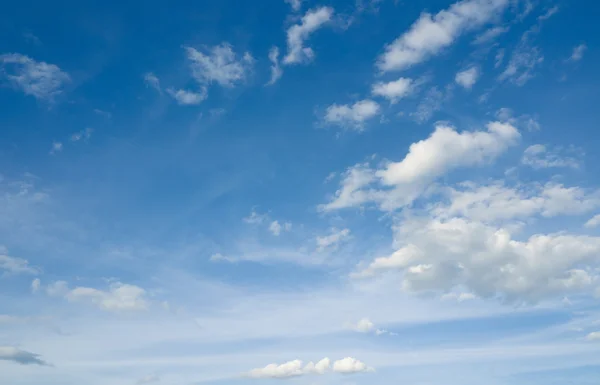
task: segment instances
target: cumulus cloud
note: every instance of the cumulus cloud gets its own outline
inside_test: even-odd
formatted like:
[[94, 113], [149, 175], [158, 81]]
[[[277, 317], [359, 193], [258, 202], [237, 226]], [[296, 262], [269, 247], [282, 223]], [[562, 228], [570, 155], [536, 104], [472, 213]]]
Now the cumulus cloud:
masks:
[[245, 374], [246, 377], [261, 379], [264, 378], [287, 378], [300, 376], [308, 374], [324, 374], [330, 371], [337, 373], [346, 374], [371, 371], [375, 370], [362, 362], [352, 357], [347, 357], [336, 361], [332, 365], [329, 358], [324, 358], [316, 363], [310, 362], [303, 366], [303, 362], [298, 359], [280, 364], [270, 364], [262, 368], [253, 369]]
[[335, 249], [343, 242], [347, 240], [350, 236], [350, 229], [344, 229], [340, 230], [333, 228], [329, 235], [324, 236], [320, 236], [316, 238], [317, 247], [317, 251], [321, 252], [327, 249]]
[[440, 123], [428, 138], [412, 144], [409, 148], [408, 154], [400, 162], [388, 162], [379, 169], [373, 169], [364, 164], [353, 166], [344, 175], [341, 188], [336, 192], [332, 201], [319, 207], [322, 211], [327, 211], [354, 206], [359, 206], [368, 202], [376, 202], [385, 210], [394, 210], [409, 204], [419, 197], [431, 182], [451, 170], [466, 167], [480, 166], [490, 163], [509, 147], [517, 143], [521, 133], [510, 123], [488, 122], [486, 131], [458, 132], [454, 127]]
[[162, 91], [159, 78], [153, 73], [152, 72], [148, 72], [143, 75], [143, 79], [146, 85], [146, 86], [150, 87], [154, 89], [160, 93], [162, 93]]
[[369, 332], [374, 330], [376, 328], [375, 327], [374, 323], [367, 318], [363, 318], [356, 323], [357, 324], [352, 324], [348, 325], [352, 330], [363, 333]]
[[600, 341], [600, 331], [595, 331], [597, 332], [592, 332], [587, 335], [586, 338], [589, 341]]
[[0, 271], [3, 271], [8, 274], [37, 274], [38, 270], [30, 265], [28, 261], [24, 259], [16, 257], [12, 257], [8, 255], [8, 250], [4, 246], [0, 246]]
[[304, 46], [305, 41], [317, 30], [330, 21], [333, 14], [333, 9], [329, 7], [321, 7], [309, 10], [302, 18], [299, 24], [296, 24], [290, 27], [287, 32], [287, 41], [288, 51], [283, 60], [286, 65], [307, 63], [313, 60], [315, 55], [312, 48]]
[[9, 361], [19, 364], [24, 365], [48, 365], [46, 362], [40, 359], [40, 355], [19, 349], [15, 347], [9, 346], [0, 346], [0, 360]]
[[271, 75], [270, 80], [265, 85], [272, 85], [276, 83], [281, 77], [283, 73], [283, 71], [280, 66], [279, 61], [279, 49], [276, 47], [272, 47], [269, 52], [268, 56], [271, 63]]
[[472, 67], [465, 70], [458, 72], [455, 77], [455, 82], [461, 86], [466, 89], [471, 89], [478, 79], [480, 75], [478, 67]]
[[39, 62], [27, 56], [15, 53], [0, 55], [0, 77], [6, 78], [15, 88], [20, 90], [27, 95], [34, 96], [36, 99], [51, 102], [58, 95], [63, 92], [64, 84], [70, 81], [69, 75], [61, 70], [58, 66], [44, 62]]
[[248, 51], [241, 55], [236, 54], [230, 44], [223, 43], [206, 49], [202, 52], [192, 47], [184, 47], [189, 61], [193, 76], [195, 80], [202, 84], [216, 83], [224, 87], [231, 87], [245, 80], [255, 61]]
[[364, 123], [368, 120], [376, 116], [380, 113], [380, 108], [379, 104], [369, 99], [365, 99], [357, 102], [351, 105], [344, 104], [344, 105], [333, 104], [327, 108], [324, 117], [324, 122], [359, 131], [361, 131], [364, 127]]
[[374, 84], [372, 88], [372, 94], [376, 96], [380, 96], [388, 99], [390, 103], [395, 104], [399, 100], [405, 97], [411, 93], [414, 89], [414, 82], [408, 78], [401, 77], [395, 81], [385, 82], [379, 82]]
[[464, 0], [452, 4], [448, 9], [440, 11], [435, 16], [428, 13], [422, 13], [418, 20], [403, 34], [390, 44], [385, 47], [385, 52], [377, 59], [377, 67], [384, 72], [396, 70], [403, 70], [424, 61], [437, 54], [443, 49], [451, 45], [465, 32], [485, 24], [500, 14], [508, 4], [509, 0]]
[[[535, 169], [548, 168], [554, 168], [563, 167], [577, 169], [580, 167], [582, 151], [575, 148], [569, 148], [565, 150], [561, 148], [548, 149], [545, 145], [540, 144], [536, 144], [528, 147], [524, 152], [521, 163]], [[574, 156], [569, 156], [568, 153], [576, 155]]]
[[77, 287], [70, 289], [65, 281], [57, 281], [47, 286], [46, 291], [48, 295], [63, 297], [71, 302], [79, 302], [90, 303], [103, 310], [116, 312], [123, 311], [137, 311], [146, 310], [149, 305], [146, 295], [146, 291], [138, 286], [117, 282], [111, 283], [107, 291], [88, 287]]
[[205, 87], [199, 92], [195, 92], [181, 89], [177, 90], [172, 89], [168, 89], [167, 92], [176, 100], [179, 105], [195, 105], [199, 104], [207, 98], [207, 91]]
[[278, 236], [280, 235], [282, 231], [290, 231], [292, 227], [292, 225], [290, 222], [286, 222], [282, 224], [278, 223], [280, 222], [276, 220], [271, 222], [269, 226], [269, 230], [273, 235]]
[[569, 60], [574, 62], [579, 61], [582, 59], [584, 54], [587, 49], [587, 48], [586, 44], [581, 44], [573, 48], [573, 50], [572, 54], [569, 59]]

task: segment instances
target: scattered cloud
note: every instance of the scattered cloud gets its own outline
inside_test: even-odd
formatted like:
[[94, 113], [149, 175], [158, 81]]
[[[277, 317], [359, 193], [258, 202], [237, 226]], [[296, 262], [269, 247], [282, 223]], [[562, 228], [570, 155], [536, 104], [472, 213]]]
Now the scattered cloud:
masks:
[[254, 369], [245, 374], [249, 378], [287, 378], [300, 376], [308, 374], [324, 374], [330, 371], [336, 373], [347, 374], [372, 371], [374, 370], [357, 359], [351, 357], [347, 357], [339, 360], [334, 361], [332, 366], [329, 358], [325, 358], [317, 362], [316, 364], [311, 361], [304, 366], [302, 361], [298, 359], [281, 364], [270, 364], [262, 368]]
[[364, 130], [364, 123], [368, 120], [372, 119], [380, 113], [380, 108], [379, 104], [369, 99], [365, 99], [357, 102], [351, 105], [346, 104], [342, 105], [334, 104], [327, 108], [324, 117], [324, 122], [359, 131]]
[[270, 80], [265, 85], [272, 85], [276, 83], [281, 77], [283, 73], [283, 71], [280, 66], [279, 61], [279, 51], [278, 47], [272, 47], [269, 52], [268, 56], [271, 63], [271, 73]]
[[587, 45], [585, 44], [581, 44], [573, 48], [573, 51], [569, 59], [569, 61], [576, 62], [581, 60], [582, 59], [584, 54], [587, 49]]
[[476, 67], [472, 67], [465, 70], [458, 72], [455, 77], [455, 82], [461, 86], [466, 89], [471, 89], [478, 79], [480, 75], [480, 70]]
[[48, 365], [46, 362], [40, 359], [40, 355], [19, 349], [15, 347], [9, 346], [0, 346], [0, 360], [11, 361], [18, 364], [25, 365], [40, 365], [44, 366]]
[[224, 43], [205, 49], [202, 52], [192, 47], [184, 47], [189, 61], [194, 79], [201, 84], [205, 84], [216, 83], [224, 87], [231, 87], [245, 80], [254, 63], [254, 59], [249, 52], [239, 55], [234, 52], [232, 46], [228, 43]]
[[278, 223], [280, 222], [276, 220], [271, 222], [269, 226], [269, 230], [273, 235], [278, 236], [280, 235], [282, 231], [286, 231], [287, 232], [291, 230], [292, 226], [291, 222], [286, 222], [282, 224]]
[[112, 283], [106, 291], [88, 287], [77, 287], [70, 289], [65, 281], [57, 281], [46, 287], [47, 295], [63, 297], [71, 302], [82, 302], [92, 304], [102, 310], [117, 312], [122, 311], [136, 311], [147, 310], [149, 303], [146, 297], [146, 291], [138, 286], [116, 282]]
[[504, 33], [508, 32], [509, 27], [505, 26], [495, 26], [488, 29], [483, 33], [479, 34], [473, 42], [473, 44], [478, 45], [486, 44], [491, 42]]
[[31, 289], [32, 293], [37, 293], [39, 290], [41, 286], [41, 282], [39, 278], [37, 278], [33, 280], [31, 284]]
[[219, 253], [214, 253], [216, 254], [211, 255], [210, 260], [212, 262], [228, 262], [233, 263], [238, 261], [238, 259], [231, 257], [225, 256]]
[[34, 96], [36, 99], [48, 102], [52, 102], [56, 96], [62, 93], [64, 85], [70, 81], [69, 75], [54, 64], [49, 64], [45, 62], [39, 62], [27, 56], [16, 53], [0, 55], [0, 76], [5, 78], [16, 88], [20, 90], [27, 95]]
[[433, 16], [429, 13], [422, 13], [419, 19], [403, 34], [390, 44], [385, 47], [385, 52], [377, 59], [377, 67], [383, 72], [406, 69], [414, 65], [424, 61], [437, 54], [443, 49], [451, 45], [465, 32], [480, 26], [500, 15], [510, 1], [504, 0], [463, 0], [453, 4], [447, 9], [439, 12]]
[[333, 9], [329, 7], [320, 7], [318, 8], [309, 10], [302, 18], [299, 24], [296, 24], [290, 27], [287, 32], [287, 41], [288, 51], [286, 56], [284, 57], [283, 62], [288, 65], [295, 64], [301, 64], [311, 62], [314, 58], [314, 51], [309, 47], [304, 46], [305, 41], [310, 37], [310, 35], [330, 21], [333, 14]]
[[320, 236], [316, 238], [317, 247], [317, 251], [322, 252], [328, 249], [335, 249], [343, 242], [350, 238], [350, 229], [344, 229], [340, 230], [332, 228], [329, 235], [324, 236]]
[[8, 250], [4, 247], [0, 245], [0, 271], [4, 271], [5, 274], [38, 274], [39, 270], [31, 266], [27, 260], [22, 258], [12, 257], [8, 255]]
[[445, 301], [453, 301], [462, 302], [470, 300], [476, 299], [477, 297], [471, 293], [461, 293], [451, 292], [445, 294], [441, 296], [441, 299]]
[[204, 101], [207, 97], [207, 90], [204, 86], [200, 92], [196, 92], [180, 89], [179, 90], [167, 89], [167, 92], [176, 100], [179, 105], [195, 105], [199, 104]]
[[[544, 145], [540, 144], [536, 144], [528, 147], [524, 152], [521, 163], [535, 169], [564, 167], [576, 169], [580, 168], [582, 160], [583, 152], [580, 150], [572, 147], [567, 149], [563, 149], [559, 147], [553, 149], [549, 149]], [[574, 155], [570, 157], [568, 154]]]
[[93, 128], [87, 127], [82, 130], [71, 135], [70, 140], [73, 142], [77, 142], [83, 139], [84, 140], [89, 140], [93, 132]]
[[55, 141], [52, 143], [52, 147], [49, 153], [52, 155], [56, 153], [60, 152], [63, 150], [63, 146], [62, 142], [59, 142]]
[[418, 105], [416, 111], [410, 114], [417, 123], [422, 124], [430, 120], [435, 112], [441, 109], [443, 102], [449, 98], [451, 94], [451, 88], [446, 86], [445, 92], [441, 90], [436, 86], [429, 89], [422, 101]]
[[145, 85], [154, 89], [160, 93], [162, 93], [162, 91], [159, 78], [153, 73], [152, 72], [148, 72], [143, 75], [144, 83], [145, 81]]
[[600, 226], [600, 214], [598, 214], [588, 220], [584, 225], [587, 228], [592, 228]]
[[298, 12], [301, 9], [302, 3], [303, 0], [285, 0], [286, 3], [290, 5], [290, 6], [294, 12]]
[[374, 323], [367, 318], [362, 318], [356, 323], [345, 324], [345, 327], [356, 332], [363, 333], [372, 333], [378, 336], [386, 334], [395, 335], [395, 333], [391, 333], [386, 330], [382, 329], [376, 328]]
[[542, 15], [538, 16], [538, 20], [543, 21], [548, 19], [558, 12], [559, 10], [559, 5], [558, 7], [557, 5], [550, 8], [544, 13]]
[[253, 209], [248, 217], [243, 218], [243, 221], [249, 224], [260, 224], [267, 220], [269, 215], [265, 214], [261, 214], [257, 212]]
[[401, 77], [395, 81], [385, 82], [379, 82], [374, 84], [371, 91], [373, 95], [383, 97], [389, 100], [393, 104], [410, 94], [414, 89], [414, 84], [413, 80], [408, 78]]
[[600, 331], [596, 331], [598, 332], [592, 332], [587, 335], [586, 338], [589, 341], [600, 341]]

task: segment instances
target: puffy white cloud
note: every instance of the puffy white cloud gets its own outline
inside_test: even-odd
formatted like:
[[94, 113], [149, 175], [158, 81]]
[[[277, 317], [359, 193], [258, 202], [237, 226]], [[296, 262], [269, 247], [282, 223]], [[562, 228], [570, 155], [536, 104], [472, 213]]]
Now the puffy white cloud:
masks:
[[183, 105], [195, 105], [199, 104], [207, 98], [207, 92], [206, 88], [202, 88], [201, 92], [198, 93], [196, 92], [180, 89], [178, 90], [168, 89], [167, 92], [176, 100], [178, 104]]
[[466, 31], [481, 26], [499, 15], [509, 3], [507, 0], [464, 0], [452, 4], [448, 9], [440, 11], [434, 16], [428, 13], [422, 13], [419, 19], [403, 34], [385, 48], [385, 52], [378, 58], [377, 65], [380, 70], [384, 72], [395, 70], [403, 70], [411, 66], [426, 60], [430, 57], [436, 55], [443, 49], [449, 46]]
[[362, 372], [374, 371], [374, 369], [368, 366], [364, 363], [354, 358], [350, 357], [347, 357], [342, 359], [335, 361], [333, 365], [333, 371], [339, 373], [346, 374]]
[[353, 324], [349, 325], [350, 328], [355, 331], [363, 333], [369, 332], [373, 330], [374, 330], [375, 326], [373, 322], [372, 322], [367, 318], [363, 318], [360, 320], [355, 324]]
[[314, 51], [309, 47], [304, 46], [305, 41], [310, 37], [310, 35], [330, 21], [333, 14], [333, 9], [329, 7], [321, 7], [309, 10], [302, 18], [299, 24], [296, 24], [290, 27], [287, 32], [287, 40], [288, 52], [283, 61], [286, 65], [295, 64], [308, 63], [314, 59]]
[[327, 249], [336, 249], [339, 245], [341, 243], [347, 240], [350, 236], [350, 229], [345, 229], [339, 230], [335, 229], [331, 229], [331, 234], [324, 236], [320, 236], [316, 238], [317, 247], [317, 251], [321, 252]]
[[24, 259], [16, 257], [12, 257], [8, 255], [8, 251], [5, 247], [0, 245], [0, 271], [10, 274], [37, 274], [38, 270], [30, 265], [28, 261]]
[[385, 82], [379, 82], [374, 84], [372, 88], [372, 94], [374, 95], [383, 97], [387, 99], [393, 104], [410, 94], [414, 89], [414, 84], [413, 80], [408, 78], [401, 77], [395, 81]]
[[40, 100], [51, 101], [58, 95], [63, 92], [63, 86], [70, 81], [69, 75], [61, 70], [58, 66], [44, 62], [39, 62], [27, 56], [16, 53], [0, 54], [0, 77], [6, 77], [12, 85], [23, 92], [27, 95], [31, 95]]
[[316, 364], [311, 361], [304, 366], [302, 361], [298, 359], [286, 362], [282, 364], [270, 364], [262, 368], [253, 369], [244, 375], [251, 378], [287, 378], [300, 376], [308, 374], [324, 374], [330, 371], [337, 373], [346, 374], [371, 371], [375, 370], [362, 362], [352, 357], [347, 357], [342, 359], [335, 361], [332, 367], [330, 358], [325, 358], [317, 362]]
[[586, 44], [581, 44], [573, 48], [573, 50], [572, 54], [569, 59], [571, 61], [580, 61], [583, 57], [584, 54], [587, 49], [587, 48]]
[[291, 222], [286, 222], [282, 224], [278, 223], [280, 222], [276, 220], [271, 222], [269, 226], [269, 230], [273, 235], [278, 236], [280, 235], [282, 231], [290, 231], [292, 226]]
[[185, 47], [187, 57], [190, 62], [193, 77], [201, 84], [216, 83], [225, 87], [232, 87], [236, 84], [243, 81], [252, 67], [254, 60], [249, 52], [245, 52], [240, 58], [233, 50], [231, 45], [227, 43], [214, 46], [201, 52], [192, 47]]
[[587, 228], [592, 228], [600, 226], [600, 214], [597, 214], [588, 220], [584, 225]]
[[302, 5], [302, 1], [304, 0], [285, 0], [286, 3], [289, 4], [293, 11], [297, 12], [298, 11], [299, 11]]
[[466, 89], [471, 89], [478, 79], [480, 75], [478, 67], [471, 67], [471, 68], [458, 72], [455, 77], [455, 82], [461, 86]]
[[[566, 149], [559, 148], [549, 149], [544, 145], [540, 144], [536, 144], [528, 147], [524, 152], [521, 163], [535, 169], [563, 167], [578, 169], [580, 166], [583, 151], [573, 148]], [[568, 156], [567, 153], [570, 153], [576, 156]]]
[[148, 72], [143, 75], [143, 79], [146, 85], [154, 89], [160, 93], [162, 93], [162, 91], [159, 78], [153, 73], [152, 72]]
[[283, 71], [280, 66], [279, 61], [279, 51], [278, 47], [272, 47], [269, 52], [268, 56], [271, 63], [271, 75], [270, 80], [265, 85], [272, 85], [276, 83], [281, 77], [283, 73]]
[[70, 289], [65, 281], [57, 281], [47, 286], [46, 290], [48, 295], [64, 297], [71, 302], [85, 302], [90, 303], [103, 310], [119, 312], [120, 311], [136, 311], [147, 310], [149, 303], [146, 297], [146, 291], [138, 286], [117, 282], [110, 284], [109, 289], [105, 291], [88, 287], [77, 287]]
[[19, 364], [24, 365], [49, 365], [41, 359], [40, 360], [40, 355], [19, 349], [15, 347], [9, 346], [0, 346], [0, 360], [9, 361]]
[[369, 99], [365, 99], [357, 102], [351, 105], [346, 104], [342, 105], [333, 104], [327, 108], [324, 116], [324, 120], [326, 123], [338, 125], [345, 128], [354, 129], [360, 131], [362, 130], [366, 121], [376, 116], [380, 113], [380, 108], [379, 104]]
[[600, 331], [595, 331], [597, 332], [592, 332], [587, 335], [586, 338], [589, 341], [600, 341]]

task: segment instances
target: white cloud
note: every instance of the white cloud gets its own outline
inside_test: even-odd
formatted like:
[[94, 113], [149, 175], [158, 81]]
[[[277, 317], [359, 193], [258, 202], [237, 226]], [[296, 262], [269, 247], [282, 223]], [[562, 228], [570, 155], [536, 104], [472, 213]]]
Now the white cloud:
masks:
[[48, 365], [47, 363], [40, 359], [40, 355], [19, 349], [15, 347], [9, 346], [0, 346], [0, 360], [11, 361], [18, 364], [25, 365]]
[[293, 11], [297, 12], [298, 11], [299, 11], [302, 5], [302, 1], [304, 0], [285, 0], [286, 3], [289, 4]]
[[82, 139], [87, 140], [92, 136], [93, 130], [94, 129], [88, 127], [84, 129], [71, 135], [70, 139], [72, 142], [76, 142], [82, 140]]
[[360, 320], [355, 324], [348, 325], [350, 329], [351, 329], [358, 332], [365, 333], [375, 330], [375, 326], [373, 322], [372, 322], [367, 318], [363, 318]]
[[247, 217], [243, 218], [243, 221], [249, 224], [260, 224], [264, 222], [264, 221], [268, 219], [268, 215], [266, 214], [261, 214], [257, 212], [254, 210], [252, 210], [250, 215]]
[[63, 92], [63, 88], [64, 84], [70, 81], [69, 75], [61, 70], [58, 66], [44, 62], [38, 62], [27, 56], [15, 53], [0, 55], [0, 77], [6, 77], [15, 88], [19, 89], [27, 95], [33, 96], [39, 100], [44, 100], [50, 102], [58, 95]]
[[[581, 159], [582, 155], [582, 151], [572, 148], [565, 151], [561, 147], [549, 150], [547, 147], [541, 144], [536, 144], [528, 147], [524, 152], [521, 163], [535, 169], [564, 167], [576, 169], [580, 168]], [[575, 153], [575, 157], [566, 155], [566, 152]]]
[[442, 10], [434, 16], [428, 13], [422, 13], [419, 19], [403, 34], [385, 48], [385, 53], [378, 58], [377, 65], [380, 70], [384, 72], [396, 70], [402, 70], [424, 61], [430, 57], [436, 55], [443, 49], [449, 46], [466, 31], [480, 26], [500, 15], [508, 3], [508, 0], [464, 0], [453, 4], [446, 10]]
[[63, 150], [63, 146], [62, 142], [53, 141], [52, 146], [50, 153], [52, 155], [56, 153], [60, 152]]
[[286, 222], [282, 224], [278, 223], [280, 222], [276, 220], [271, 222], [269, 226], [269, 230], [273, 235], [278, 236], [280, 235], [282, 231], [290, 231], [292, 227], [292, 225], [290, 222]]
[[200, 84], [206, 84], [215, 82], [224, 87], [232, 87], [237, 83], [241, 82], [246, 79], [248, 73], [251, 69], [254, 61], [250, 53], [246, 52], [240, 57], [233, 50], [231, 45], [227, 43], [222, 43], [201, 52], [194, 48], [190, 47], [185, 47], [186, 52], [192, 71], [193, 76]]
[[340, 188], [332, 201], [319, 207], [322, 211], [326, 211], [360, 205], [369, 202], [378, 203], [383, 210], [393, 210], [411, 203], [420, 196], [435, 179], [452, 170], [465, 167], [481, 166], [491, 162], [509, 147], [517, 143], [520, 135], [517, 129], [509, 123], [491, 122], [487, 124], [487, 131], [459, 132], [447, 124], [439, 124], [434, 132], [426, 139], [412, 144], [403, 160], [398, 162], [389, 162], [377, 171], [363, 164], [352, 167], [346, 172]]
[[336, 230], [338, 229], [333, 228], [330, 235], [324, 236], [318, 236], [316, 239], [317, 247], [317, 251], [321, 252], [327, 249], [336, 249], [339, 245], [341, 243], [347, 240], [350, 236], [350, 230], [348, 229]]
[[41, 282], [39, 278], [37, 278], [33, 280], [31, 284], [31, 289], [32, 293], [34, 293], [38, 292], [41, 286]]
[[575, 47], [574, 48], [572, 54], [569, 59], [571, 61], [578, 61], [582, 59], [584, 54], [587, 49], [587, 48], [586, 44], [581, 44]]
[[600, 341], [600, 331], [596, 331], [598, 332], [592, 332], [587, 335], [586, 338], [589, 341]]
[[146, 85], [154, 89], [160, 93], [162, 93], [162, 88], [161, 90], [160, 82], [158, 78], [155, 74], [151, 72], [146, 72], [143, 76], [144, 81]]
[[505, 26], [496, 26], [487, 30], [481, 34], [479, 34], [473, 42], [473, 44], [479, 45], [488, 43], [494, 40], [499, 36], [509, 31], [509, 27]]
[[471, 67], [471, 68], [458, 72], [455, 77], [455, 82], [461, 86], [466, 89], [471, 89], [474, 84], [476, 83], [480, 75], [479, 69], [476, 67]]
[[322, 7], [309, 10], [302, 18], [299, 24], [294, 25], [289, 28], [287, 32], [287, 41], [288, 51], [282, 62], [286, 64], [295, 64], [308, 63], [314, 59], [314, 51], [309, 47], [304, 46], [305, 41], [317, 30], [330, 21], [333, 13], [333, 9], [329, 7]]
[[207, 98], [207, 89], [204, 87], [199, 93], [191, 91], [181, 89], [177, 90], [169, 89], [166, 91], [176, 100], [179, 105], [195, 105], [199, 104]]
[[372, 94], [374, 95], [383, 97], [387, 99], [393, 104], [410, 94], [414, 89], [414, 82], [408, 78], [400, 77], [399, 79], [385, 83], [386, 82], [379, 82], [373, 85], [372, 90]]
[[14, 257], [9, 256], [6, 248], [0, 245], [0, 271], [10, 274], [37, 274], [38, 270], [30, 265], [28, 261], [25, 259]]
[[276, 47], [272, 47], [269, 52], [268, 56], [271, 63], [271, 76], [269, 82], [265, 85], [272, 85], [276, 83], [281, 77], [283, 73], [283, 71], [280, 66], [279, 61], [279, 49]]
[[228, 262], [233, 263], [238, 261], [236, 260], [238, 259], [226, 256], [225, 256], [219, 253], [214, 253], [216, 254], [211, 255], [210, 260], [212, 262]]
[[325, 112], [324, 121], [330, 124], [334, 124], [346, 128], [354, 129], [358, 131], [362, 130], [366, 121], [376, 116], [380, 113], [380, 108], [379, 104], [369, 99], [365, 99], [357, 102], [351, 105], [340, 105], [334, 104], [328, 107]]
[[584, 225], [584, 227], [588, 228], [592, 228], [600, 226], [600, 214], [597, 214], [588, 220]]
[[88, 287], [76, 287], [73, 289], [69, 289], [68, 284], [63, 281], [57, 281], [47, 286], [46, 290], [48, 295], [63, 297], [71, 302], [85, 302], [90, 303], [103, 310], [119, 312], [120, 311], [138, 311], [145, 310], [149, 307], [149, 303], [146, 297], [146, 291], [138, 286], [116, 282], [110, 284], [109, 289], [105, 291]]
[[333, 371], [339, 373], [346, 374], [362, 372], [374, 371], [374, 369], [369, 367], [364, 363], [354, 358], [350, 357], [347, 357], [340, 360], [335, 361], [333, 365]]
[[332, 366], [329, 358], [325, 358], [317, 362], [316, 364], [311, 361], [304, 366], [302, 361], [298, 359], [280, 364], [270, 364], [262, 368], [253, 369], [244, 375], [251, 378], [287, 378], [300, 376], [308, 374], [324, 374], [330, 371], [337, 373], [346, 374], [373, 371], [373, 369], [357, 359], [351, 357], [347, 357], [342, 359], [335, 361]]
[[417, 123], [421, 124], [431, 119], [431, 118], [436, 111], [440, 110], [444, 101], [450, 97], [452, 89], [451, 87], [446, 87], [445, 92], [439, 90], [437, 86], [435, 86], [429, 89], [422, 101], [418, 104], [416, 112], [411, 113], [411, 115]]

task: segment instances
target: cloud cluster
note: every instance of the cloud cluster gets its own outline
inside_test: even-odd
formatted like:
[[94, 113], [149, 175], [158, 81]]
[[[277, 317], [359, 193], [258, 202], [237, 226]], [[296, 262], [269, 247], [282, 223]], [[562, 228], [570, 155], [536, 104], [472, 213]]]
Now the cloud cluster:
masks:
[[200, 51], [192, 47], [185, 47], [185, 49], [190, 65], [194, 79], [201, 84], [207, 84], [216, 83], [224, 87], [231, 87], [245, 80], [255, 61], [248, 51], [241, 55], [236, 54], [230, 44], [223, 43]]
[[319, 7], [319, 8], [308, 10], [299, 23], [290, 27], [287, 32], [287, 44], [288, 50], [286, 56], [282, 59], [285, 65], [308, 63], [314, 59], [314, 51], [309, 47], [305, 47], [304, 43], [314, 32], [330, 21], [333, 14], [333, 9], [329, 7]]
[[439, 12], [433, 16], [428, 13], [422, 13], [419, 19], [403, 34], [385, 48], [385, 52], [377, 59], [377, 67], [384, 72], [399, 70], [403, 70], [426, 60], [432, 56], [436, 55], [443, 49], [449, 46], [466, 31], [481, 26], [499, 15], [508, 4], [509, 0], [463, 0], [453, 4], [447, 9]]
[[298, 359], [280, 364], [270, 364], [262, 368], [257, 368], [252, 370], [245, 374], [249, 378], [287, 378], [300, 376], [308, 374], [324, 374], [331, 371], [335, 373], [347, 374], [372, 371], [375, 370], [364, 363], [352, 357], [347, 357], [333, 362], [328, 358], [324, 358], [316, 363], [310, 362], [304, 365], [302, 361]]
[[478, 79], [480, 75], [479, 69], [476, 67], [472, 67], [465, 70], [458, 72], [455, 77], [455, 82], [461, 86], [466, 89], [471, 89]]
[[559, 147], [558, 148], [548, 149], [547, 146], [540, 144], [536, 144], [528, 147], [524, 152], [521, 163], [535, 169], [550, 168], [557, 168], [561, 167], [577, 169], [580, 168], [581, 160], [583, 153], [582, 151], [575, 148], [564, 149]]
[[26, 259], [16, 257], [12, 257], [8, 255], [8, 251], [5, 246], [0, 245], [0, 272], [11, 274], [36, 274], [39, 272], [37, 268], [32, 267]]

